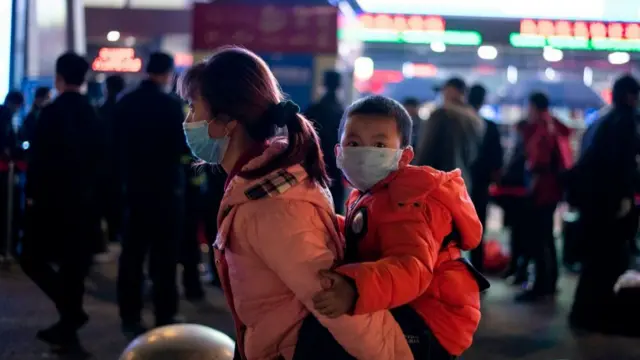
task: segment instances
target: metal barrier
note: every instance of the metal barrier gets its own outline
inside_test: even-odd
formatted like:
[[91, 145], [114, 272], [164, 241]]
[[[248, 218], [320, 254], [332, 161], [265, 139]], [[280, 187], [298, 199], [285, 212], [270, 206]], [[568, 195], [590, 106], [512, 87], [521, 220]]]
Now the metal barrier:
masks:
[[219, 331], [205, 326], [193, 324], [176, 324], [153, 329], [132, 341], [120, 356], [119, 360], [189, 360], [193, 359], [220, 360], [233, 360], [234, 356], [235, 344], [231, 338]]

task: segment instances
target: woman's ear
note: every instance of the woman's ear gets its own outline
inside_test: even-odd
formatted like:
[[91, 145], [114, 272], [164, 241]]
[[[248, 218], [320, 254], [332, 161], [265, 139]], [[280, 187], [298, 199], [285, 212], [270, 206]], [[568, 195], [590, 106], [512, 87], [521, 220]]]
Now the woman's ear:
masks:
[[334, 153], [336, 158], [339, 157], [340, 151], [341, 151], [340, 146], [340, 144], [336, 144], [334, 147]]

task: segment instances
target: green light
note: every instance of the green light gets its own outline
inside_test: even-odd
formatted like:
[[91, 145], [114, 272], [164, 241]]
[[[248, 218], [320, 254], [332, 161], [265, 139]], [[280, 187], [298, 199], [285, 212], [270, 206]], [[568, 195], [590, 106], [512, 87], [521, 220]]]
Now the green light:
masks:
[[404, 31], [373, 29], [340, 29], [338, 32], [338, 39], [343, 40], [370, 42], [395, 43], [428, 44], [436, 42], [440, 42], [450, 45], [459, 45], [476, 46], [482, 44], [482, 37], [478, 32], [470, 31], [452, 31], [448, 30], [443, 32], [423, 31]]
[[640, 52], [640, 40], [618, 39], [591, 39], [572, 37], [563, 37], [557, 36], [551, 37], [547, 37], [535, 35], [526, 35], [513, 32], [510, 36], [510, 44], [515, 47], [524, 48], [542, 48], [546, 46], [551, 46], [558, 49], [583, 50], [592, 51], [623, 51]]

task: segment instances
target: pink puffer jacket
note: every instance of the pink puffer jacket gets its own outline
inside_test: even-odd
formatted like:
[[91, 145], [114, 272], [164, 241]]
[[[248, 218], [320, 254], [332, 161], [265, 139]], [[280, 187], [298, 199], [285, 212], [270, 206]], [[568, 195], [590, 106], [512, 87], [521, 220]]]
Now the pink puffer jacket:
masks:
[[[245, 360], [272, 360], [280, 357], [289, 360], [293, 357], [299, 330], [303, 320], [313, 308], [311, 297], [321, 289], [317, 271], [331, 268], [342, 255], [343, 241], [337, 230], [337, 222], [328, 193], [310, 180], [302, 167], [297, 165], [284, 170], [278, 170], [258, 180], [249, 180], [236, 176], [228, 186], [220, 208], [218, 237], [216, 241], [216, 261], [227, 299], [235, 318], [239, 351]], [[320, 321], [349, 353], [361, 360], [412, 360], [413, 356], [399, 327], [389, 312], [384, 311], [371, 314], [330, 319], [317, 315]], [[283, 149], [284, 143], [274, 143], [259, 157], [251, 161], [244, 169], [255, 168]]]

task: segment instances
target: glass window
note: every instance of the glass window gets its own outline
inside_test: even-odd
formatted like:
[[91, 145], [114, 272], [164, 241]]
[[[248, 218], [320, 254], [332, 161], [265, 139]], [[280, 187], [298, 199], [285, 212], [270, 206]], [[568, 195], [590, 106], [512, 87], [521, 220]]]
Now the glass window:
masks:
[[84, 6], [87, 7], [94, 7], [115, 8], [123, 8], [128, 0], [84, 0]]

